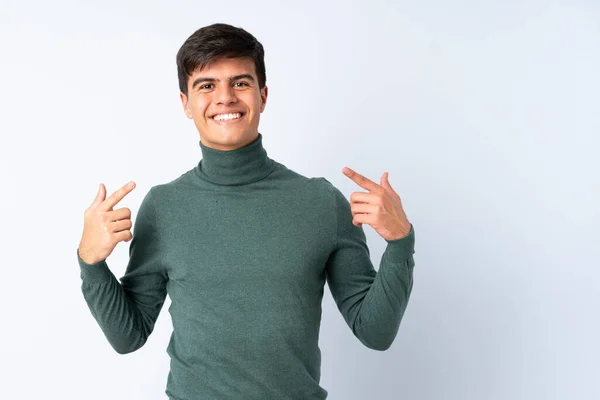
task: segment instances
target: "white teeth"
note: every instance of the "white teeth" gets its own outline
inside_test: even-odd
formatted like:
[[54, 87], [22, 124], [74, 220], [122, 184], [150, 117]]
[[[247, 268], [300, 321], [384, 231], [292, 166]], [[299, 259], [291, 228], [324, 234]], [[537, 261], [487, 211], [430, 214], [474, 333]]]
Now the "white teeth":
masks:
[[240, 113], [230, 113], [228, 114], [220, 114], [213, 117], [215, 120], [220, 121], [236, 119], [241, 117], [243, 115]]

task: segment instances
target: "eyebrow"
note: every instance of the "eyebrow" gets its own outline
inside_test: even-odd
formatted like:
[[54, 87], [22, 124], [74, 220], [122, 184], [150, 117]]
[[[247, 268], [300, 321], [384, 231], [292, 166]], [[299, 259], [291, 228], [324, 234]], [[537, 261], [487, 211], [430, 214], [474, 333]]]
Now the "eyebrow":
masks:
[[[203, 82], [218, 82], [219, 80], [214, 78], [208, 77], [199, 77], [195, 79], [193, 83], [192, 88], [193, 89], [199, 84]], [[255, 81], [252, 75], [248, 74], [241, 74], [230, 77], [229, 76], [229, 81], [233, 81], [241, 79], [247, 79], [253, 82]]]

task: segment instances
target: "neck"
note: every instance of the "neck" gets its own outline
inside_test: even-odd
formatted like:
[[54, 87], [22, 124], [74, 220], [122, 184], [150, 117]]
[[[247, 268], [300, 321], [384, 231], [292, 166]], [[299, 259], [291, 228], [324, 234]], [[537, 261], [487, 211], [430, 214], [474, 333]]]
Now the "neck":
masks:
[[273, 161], [267, 155], [262, 143], [262, 135], [259, 133], [257, 138], [245, 145], [233, 150], [221, 150], [205, 146], [200, 140], [199, 144], [201, 148], [202, 158], [196, 169], [200, 178], [215, 184], [227, 186], [248, 184], [262, 179], [268, 175], [273, 169], [275, 165]]

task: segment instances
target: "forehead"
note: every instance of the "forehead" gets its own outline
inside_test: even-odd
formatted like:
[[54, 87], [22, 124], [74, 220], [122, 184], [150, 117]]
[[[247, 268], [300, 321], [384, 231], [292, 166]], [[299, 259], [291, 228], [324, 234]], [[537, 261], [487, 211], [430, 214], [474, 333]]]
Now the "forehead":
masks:
[[198, 76], [217, 77], [228, 77], [243, 74], [250, 74], [256, 78], [255, 66], [252, 58], [247, 57], [231, 58], [220, 57], [210, 61], [203, 69], [197, 68], [195, 69], [190, 78], [193, 78]]

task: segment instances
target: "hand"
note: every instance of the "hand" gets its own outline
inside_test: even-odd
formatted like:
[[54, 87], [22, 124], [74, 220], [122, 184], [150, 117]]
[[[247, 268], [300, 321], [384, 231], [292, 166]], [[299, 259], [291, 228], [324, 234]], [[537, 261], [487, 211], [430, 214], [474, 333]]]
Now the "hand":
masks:
[[96, 197], [93, 202], [84, 214], [84, 228], [81, 240], [78, 248], [79, 256], [83, 261], [89, 264], [93, 264], [105, 260], [112, 252], [118, 243], [122, 241], [127, 242], [132, 239], [132, 234], [130, 230], [132, 226], [131, 219], [131, 211], [127, 208], [118, 209], [113, 211], [113, 207], [135, 188], [135, 182], [129, 182], [107, 198], [105, 185], [101, 183]]
[[368, 190], [368, 193], [362, 192], [353, 192], [350, 198], [350, 202], [354, 225], [359, 227], [363, 224], [368, 224], [382, 237], [388, 241], [402, 238], [408, 235], [411, 229], [411, 225], [406, 216], [403, 209], [400, 197], [389, 184], [387, 172], [382, 175], [379, 185], [349, 168], [345, 167], [342, 171], [344, 174], [364, 189]]

